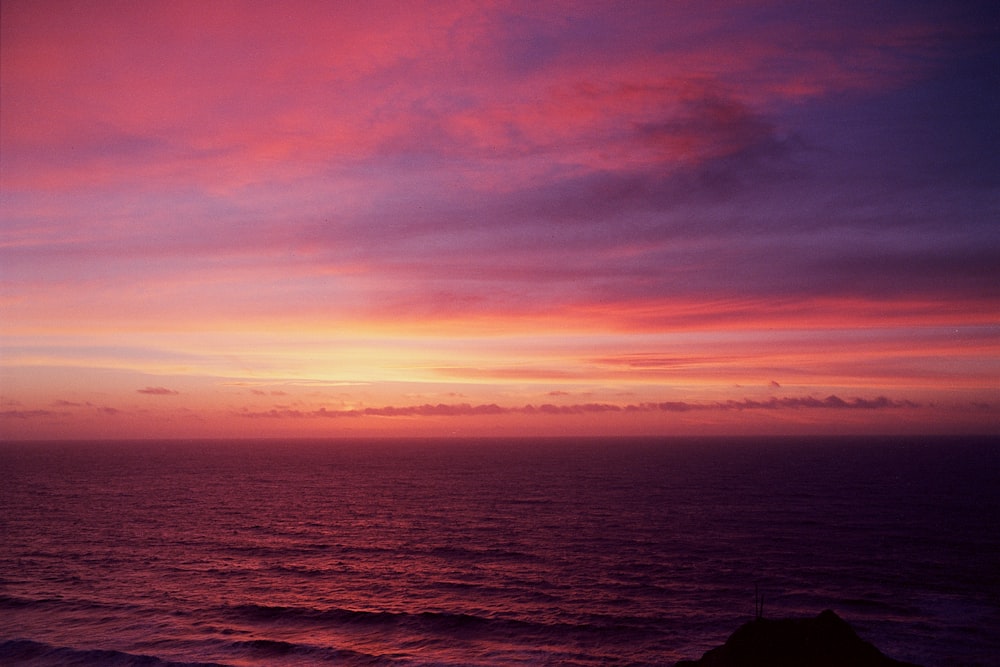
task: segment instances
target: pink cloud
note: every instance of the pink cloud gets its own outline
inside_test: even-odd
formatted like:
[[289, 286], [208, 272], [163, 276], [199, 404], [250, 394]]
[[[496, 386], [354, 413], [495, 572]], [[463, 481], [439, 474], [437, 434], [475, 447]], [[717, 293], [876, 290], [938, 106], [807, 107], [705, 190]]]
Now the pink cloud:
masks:
[[145, 387], [147, 388], [135, 390], [139, 393], [150, 395], [158, 395], [162, 396], [171, 395], [178, 395], [180, 392], [163, 387]]
[[[329, 164], [416, 150], [482, 157], [558, 151], [562, 160], [606, 168], [725, 151], [747, 130], [722, 107], [699, 117], [684, 106], [706, 98], [703, 87], [734, 91], [737, 104], [759, 107], [778, 93], [815, 96], [833, 90], [883, 85], [912, 66], [912, 54], [935, 48], [942, 29], [918, 18], [857, 16], [854, 22], [762, 22], [746, 35], [733, 32], [728, 12], [659, 5], [642, 9], [643, 18], [596, 3], [578, 6], [570, 22], [543, 11], [509, 12], [486, 4], [436, 3], [433, 12], [397, 5], [390, 11], [291, 3], [231, 10], [224, 5], [208, 10], [173, 2], [140, 9], [91, 4], [72, 13], [12, 2], [4, 20], [4, 82], [19, 93], [5, 98], [5, 148], [23, 169], [15, 182], [59, 178], [74, 182], [188, 183], [193, 168], [208, 183], [228, 187], [275, 179], [286, 181], [324, 171]], [[644, 143], [629, 133], [640, 127], [656, 140]], [[365, 98], [363, 106], [343, 103], [350, 98]], [[674, 42], [685, 44], [684, 51], [664, 47]], [[593, 41], [596, 27], [606, 44]]]

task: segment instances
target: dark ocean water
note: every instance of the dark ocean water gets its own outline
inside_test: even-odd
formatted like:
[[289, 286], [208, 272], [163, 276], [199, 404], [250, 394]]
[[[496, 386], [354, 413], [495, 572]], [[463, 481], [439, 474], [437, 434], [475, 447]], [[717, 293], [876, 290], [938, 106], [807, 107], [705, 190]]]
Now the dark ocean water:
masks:
[[993, 439], [731, 439], [36, 443], [0, 444], [0, 662], [5, 664], [448, 665], [660, 665], [700, 656], [753, 616], [755, 584], [765, 593], [765, 616], [812, 615], [831, 607], [889, 656], [930, 665], [1000, 665], [1000, 443]]

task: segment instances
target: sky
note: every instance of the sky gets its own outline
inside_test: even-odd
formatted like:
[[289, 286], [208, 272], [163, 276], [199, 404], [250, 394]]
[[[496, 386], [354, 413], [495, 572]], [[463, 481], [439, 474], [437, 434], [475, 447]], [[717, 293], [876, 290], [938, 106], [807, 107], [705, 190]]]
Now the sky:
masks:
[[2, 0], [0, 24], [0, 439], [379, 436], [1000, 433], [1000, 11], [993, 2], [731, 0], [715, 2], [305, 2]]

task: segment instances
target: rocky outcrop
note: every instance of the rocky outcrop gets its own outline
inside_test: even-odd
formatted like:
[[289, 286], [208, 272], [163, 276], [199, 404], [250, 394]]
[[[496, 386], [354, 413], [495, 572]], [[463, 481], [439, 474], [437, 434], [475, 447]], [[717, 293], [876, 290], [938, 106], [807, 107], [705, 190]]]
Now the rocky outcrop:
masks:
[[859, 638], [851, 626], [832, 611], [826, 609], [815, 618], [771, 619], [758, 618], [743, 625], [721, 646], [709, 651], [698, 661], [679, 661], [676, 667], [917, 667], [909, 663], [900, 662], [887, 657], [871, 644]]

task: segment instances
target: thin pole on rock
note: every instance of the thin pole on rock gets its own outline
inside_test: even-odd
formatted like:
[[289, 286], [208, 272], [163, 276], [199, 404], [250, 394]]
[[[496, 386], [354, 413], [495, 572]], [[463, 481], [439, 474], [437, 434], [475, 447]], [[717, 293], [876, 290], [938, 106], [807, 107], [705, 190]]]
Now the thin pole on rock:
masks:
[[755, 584], [755, 620], [760, 620], [763, 618], [764, 600], [763, 595], [760, 593], [758, 584]]

